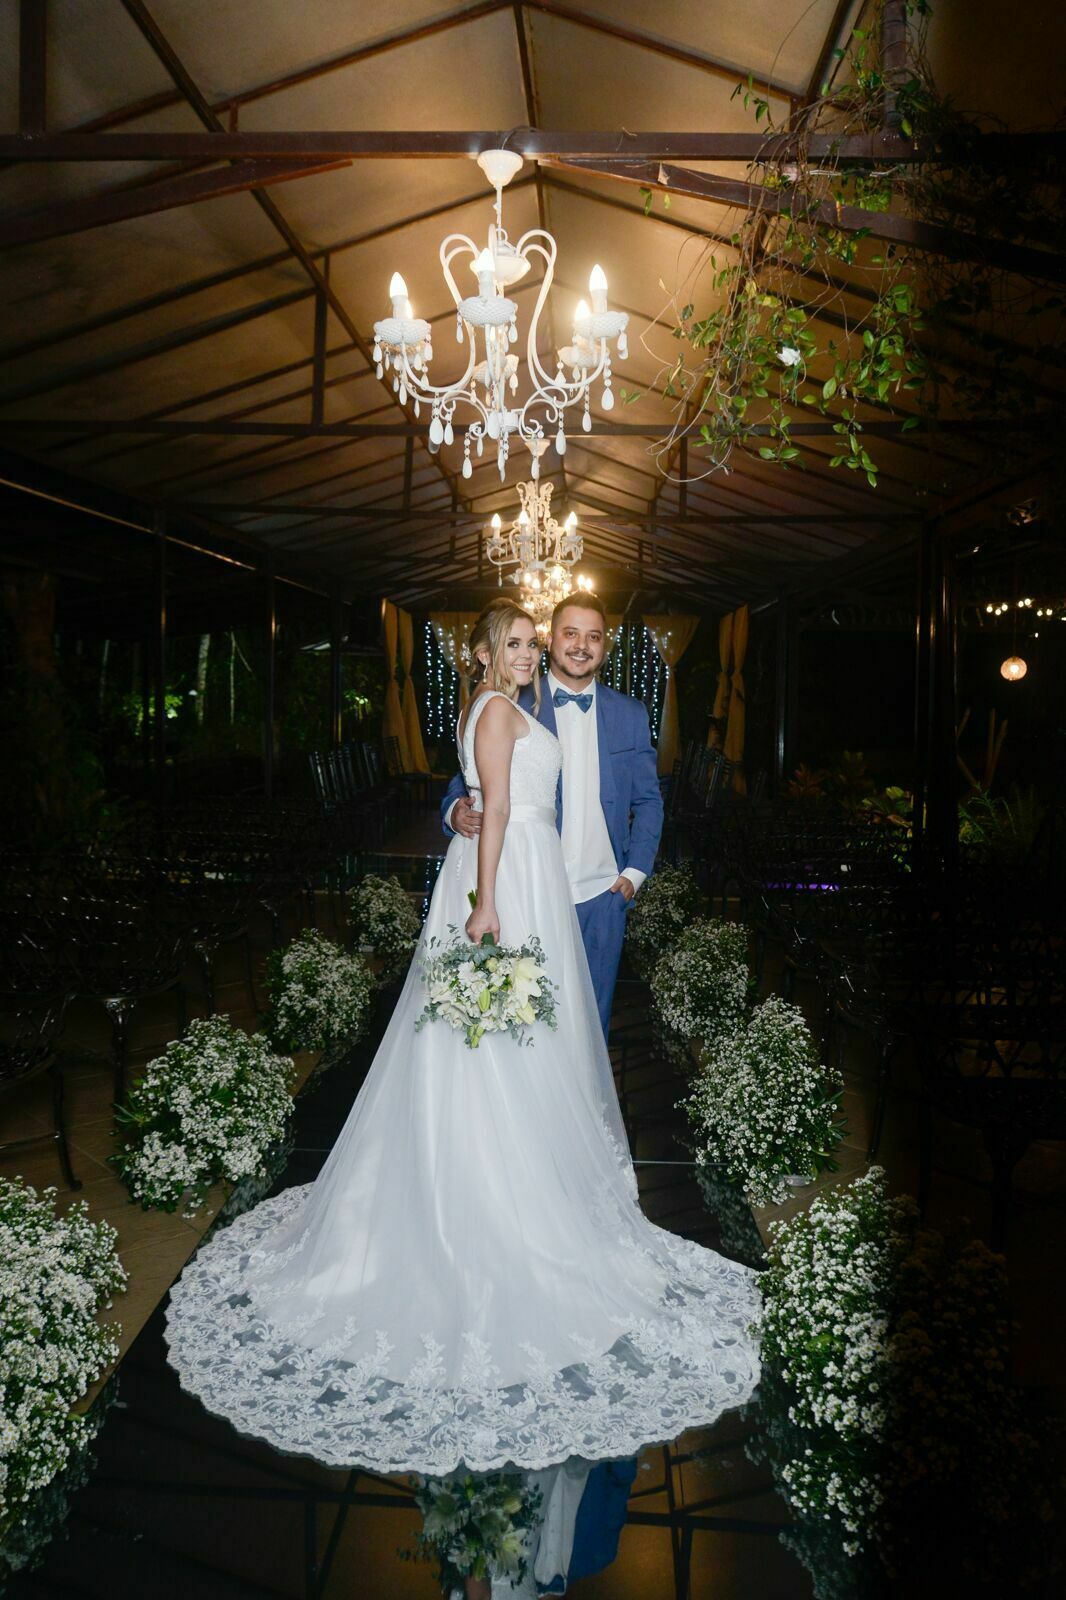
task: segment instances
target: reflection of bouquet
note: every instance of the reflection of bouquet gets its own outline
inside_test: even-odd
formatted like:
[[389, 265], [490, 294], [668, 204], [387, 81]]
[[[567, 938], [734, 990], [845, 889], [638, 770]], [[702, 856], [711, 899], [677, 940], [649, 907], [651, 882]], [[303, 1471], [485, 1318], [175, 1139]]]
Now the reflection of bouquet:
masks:
[[556, 1027], [554, 985], [547, 979], [542, 946], [534, 937], [518, 948], [498, 946], [488, 933], [477, 947], [460, 937], [454, 927], [455, 941], [441, 948], [438, 940], [429, 940], [430, 953], [423, 963], [423, 979], [428, 992], [427, 1005], [415, 1024], [417, 1030], [430, 1020], [441, 1019], [465, 1034], [468, 1048], [476, 1049], [485, 1033], [508, 1033], [521, 1042], [525, 1028], [537, 1021]]
[[439, 1561], [441, 1587], [447, 1592], [461, 1589], [466, 1578], [503, 1578], [518, 1586], [526, 1575], [531, 1537], [541, 1506], [541, 1491], [521, 1473], [472, 1474], [461, 1469], [445, 1478], [416, 1481], [413, 1494], [425, 1521], [417, 1540], [424, 1554]]

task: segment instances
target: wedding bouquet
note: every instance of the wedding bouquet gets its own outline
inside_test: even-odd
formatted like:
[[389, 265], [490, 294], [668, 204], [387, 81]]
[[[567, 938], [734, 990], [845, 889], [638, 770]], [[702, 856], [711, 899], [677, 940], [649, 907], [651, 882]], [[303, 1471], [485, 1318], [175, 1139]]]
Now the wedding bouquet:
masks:
[[481, 1579], [502, 1578], [517, 1587], [526, 1578], [531, 1534], [539, 1515], [542, 1497], [540, 1488], [530, 1483], [522, 1472], [505, 1472], [474, 1475], [461, 1469], [445, 1478], [414, 1481], [414, 1497], [424, 1518], [423, 1528], [415, 1538], [423, 1554], [439, 1562], [439, 1582], [444, 1593], [460, 1592], [467, 1576]]
[[423, 980], [428, 991], [427, 1005], [414, 1025], [419, 1030], [427, 1021], [440, 1019], [464, 1034], [469, 1048], [476, 1049], [486, 1033], [509, 1033], [521, 1043], [525, 1029], [540, 1020], [553, 1029], [556, 1025], [554, 986], [547, 978], [543, 949], [538, 939], [532, 938], [519, 947], [498, 946], [487, 933], [479, 946], [472, 945], [453, 928], [454, 941], [443, 947], [437, 939], [429, 940], [429, 953], [423, 962]]

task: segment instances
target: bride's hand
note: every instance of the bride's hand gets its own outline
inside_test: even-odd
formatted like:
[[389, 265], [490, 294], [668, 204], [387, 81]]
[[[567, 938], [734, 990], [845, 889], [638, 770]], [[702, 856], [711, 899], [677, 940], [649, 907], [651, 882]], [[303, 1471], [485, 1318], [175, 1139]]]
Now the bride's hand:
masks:
[[480, 944], [484, 933], [491, 933], [494, 939], [498, 944], [500, 936], [500, 924], [494, 906], [490, 905], [485, 907], [478, 905], [472, 912], [465, 926], [466, 935], [474, 944]]

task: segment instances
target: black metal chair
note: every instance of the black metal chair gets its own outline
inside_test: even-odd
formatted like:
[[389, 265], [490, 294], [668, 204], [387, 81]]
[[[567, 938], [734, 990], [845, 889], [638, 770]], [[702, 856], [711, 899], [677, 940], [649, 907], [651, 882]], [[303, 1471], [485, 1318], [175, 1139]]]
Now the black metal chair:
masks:
[[64, 993], [48, 997], [5, 995], [0, 1001], [0, 1097], [6, 1098], [29, 1080], [42, 1074], [48, 1074], [51, 1087], [52, 1131], [13, 1139], [0, 1139], [0, 1151], [14, 1150], [47, 1140], [55, 1144], [63, 1177], [71, 1190], [78, 1190], [82, 1186], [73, 1169], [64, 1119], [64, 1083], [62, 1069], [56, 1054], [56, 1044], [62, 1030], [64, 1014], [69, 997]]

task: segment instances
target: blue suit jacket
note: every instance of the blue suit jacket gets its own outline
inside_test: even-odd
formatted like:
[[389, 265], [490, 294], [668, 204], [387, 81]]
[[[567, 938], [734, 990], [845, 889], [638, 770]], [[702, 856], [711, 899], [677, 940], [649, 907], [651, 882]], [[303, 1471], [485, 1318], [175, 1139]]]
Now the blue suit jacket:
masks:
[[[595, 707], [599, 754], [600, 800], [619, 871], [628, 865], [649, 875], [653, 869], [663, 825], [663, 804], [657, 776], [656, 754], [651, 742], [647, 710], [642, 702], [597, 682]], [[460, 772], [451, 781], [441, 804], [441, 817], [446, 835], [452, 835], [443, 821], [455, 800], [469, 792]], [[557, 715], [544, 681], [538, 719], [555, 735]], [[561, 779], [557, 794], [557, 826], [562, 827], [562, 786]], [[525, 689], [520, 696], [520, 703], [532, 710], [532, 689]]]

